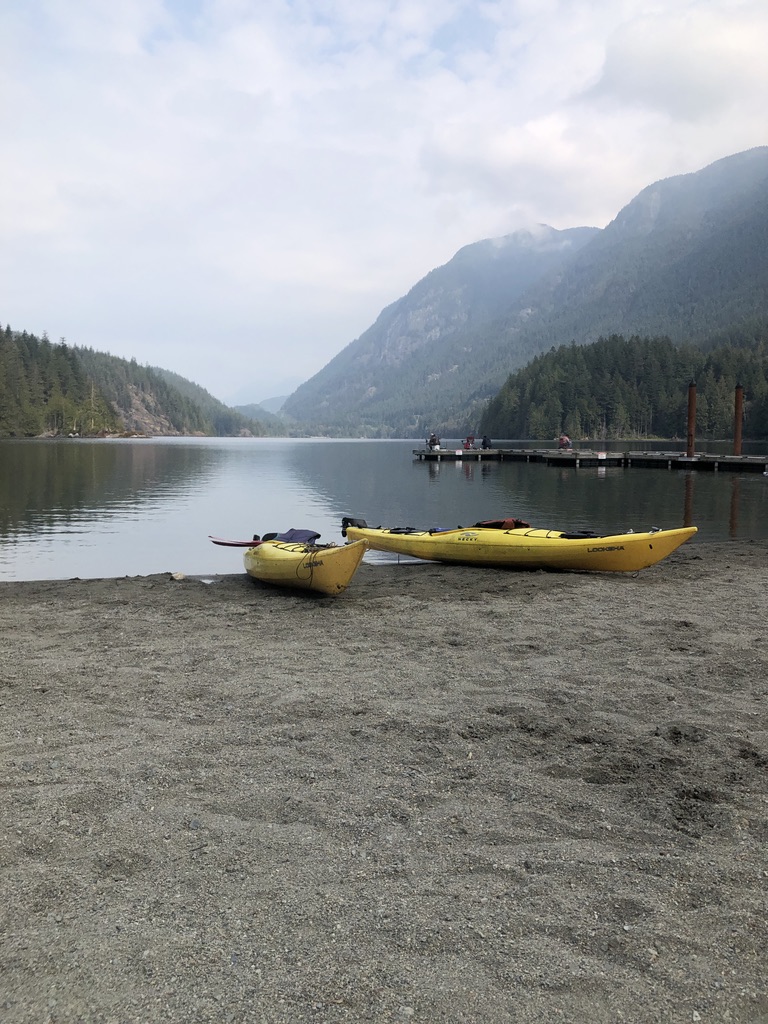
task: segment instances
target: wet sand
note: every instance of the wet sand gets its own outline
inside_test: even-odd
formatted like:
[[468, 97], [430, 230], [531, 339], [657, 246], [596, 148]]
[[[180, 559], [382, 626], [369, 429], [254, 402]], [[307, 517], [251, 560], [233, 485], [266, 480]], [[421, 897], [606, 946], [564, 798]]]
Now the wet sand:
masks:
[[464, 1022], [767, 1022], [768, 1018], [768, 734], [766, 730], [768, 545], [736, 542], [688, 545], [640, 575], [521, 573], [419, 564], [363, 565], [346, 593], [335, 599], [269, 589], [241, 575], [177, 580], [168, 575], [108, 580], [0, 584], [0, 709], [2, 713], [0, 1021], [19, 1022]]

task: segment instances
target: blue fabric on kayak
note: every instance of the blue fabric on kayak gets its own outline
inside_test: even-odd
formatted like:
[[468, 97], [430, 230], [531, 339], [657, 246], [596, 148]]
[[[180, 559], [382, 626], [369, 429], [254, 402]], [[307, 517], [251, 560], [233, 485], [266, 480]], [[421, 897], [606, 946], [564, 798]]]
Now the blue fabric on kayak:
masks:
[[283, 542], [309, 543], [313, 543], [322, 535], [310, 530], [294, 529], [292, 528], [284, 533], [280, 533], [276, 534], [274, 539]]

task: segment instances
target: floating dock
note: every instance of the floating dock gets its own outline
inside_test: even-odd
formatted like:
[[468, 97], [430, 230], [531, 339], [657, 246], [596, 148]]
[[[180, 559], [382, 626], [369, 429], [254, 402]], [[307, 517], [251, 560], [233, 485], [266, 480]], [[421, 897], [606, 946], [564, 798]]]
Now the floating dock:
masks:
[[437, 449], [422, 448], [413, 450], [414, 457], [420, 461], [437, 462], [458, 462], [505, 461], [542, 463], [553, 466], [578, 468], [585, 467], [630, 467], [758, 473], [768, 475], [768, 455], [758, 456], [700, 454], [689, 456], [682, 452], [660, 452], [638, 451], [614, 452], [579, 449], [564, 450], [550, 449], [512, 449], [498, 448], [482, 449], [446, 448], [442, 447]]

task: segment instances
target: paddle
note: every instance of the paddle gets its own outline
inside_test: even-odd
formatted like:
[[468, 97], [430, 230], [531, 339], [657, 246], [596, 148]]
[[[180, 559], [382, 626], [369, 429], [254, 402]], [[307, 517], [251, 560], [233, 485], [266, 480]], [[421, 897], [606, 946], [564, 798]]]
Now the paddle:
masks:
[[314, 545], [321, 535], [314, 530], [298, 530], [293, 528], [283, 533], [265, 533], [262, 539], [257, 534], [250, 540], [231, 540], [214, 537], [209, 534], [209, 539], [215, 544], [224, 546], [247, 547], [254, 547], [265, 542], [274, 540], [282, 542]]
[[223, 546], [244, 547], [254, 547], [264, 542], [259, 539], [243, 540], [231, 540], [214, 537], [209, 535], [209, 539], [215, 544]]

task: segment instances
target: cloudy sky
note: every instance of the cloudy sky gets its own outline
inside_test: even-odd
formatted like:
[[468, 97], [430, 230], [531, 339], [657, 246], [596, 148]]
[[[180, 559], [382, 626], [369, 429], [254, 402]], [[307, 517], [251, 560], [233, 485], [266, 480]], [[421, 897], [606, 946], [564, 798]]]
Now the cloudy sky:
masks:
[[768, 142], [768, 4], [760, 0], [145, 0], [1, 0], [0, 22], [0, 324], [172, 369], [230, 402], [257, 401], [292, 390], [370, 326], [382, 309], [466, 244], [540, 222], [559, 228], [606, 224], [641, 188], [663, 177], [697, 170], [717, 159]]

